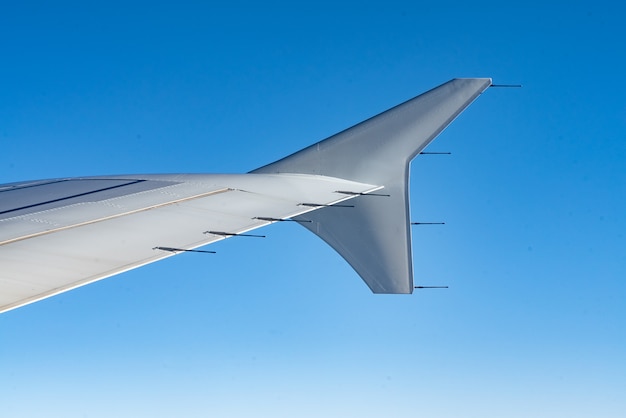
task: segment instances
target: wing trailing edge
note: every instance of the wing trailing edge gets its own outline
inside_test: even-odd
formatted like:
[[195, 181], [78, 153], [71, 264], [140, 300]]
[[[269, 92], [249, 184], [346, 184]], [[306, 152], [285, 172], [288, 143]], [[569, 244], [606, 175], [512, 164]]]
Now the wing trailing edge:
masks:
[[295, 173], [321, 175], [385, 186], [381, 194], [359, 196], [350, 201], [355, 207], [349, 209], [323, 208], [307, 214], [305, 219], [313, 221], [301, 224], [320, 237], [339, 253], [358, 273], [374, 293], [413, 293], [413, 275], [408, 187], [409, 179], [409, 163], [492, 83], [491, 78], [467, 78], [450, 81], [350, 128], [278, 161], [255, 170], [251, 173]]

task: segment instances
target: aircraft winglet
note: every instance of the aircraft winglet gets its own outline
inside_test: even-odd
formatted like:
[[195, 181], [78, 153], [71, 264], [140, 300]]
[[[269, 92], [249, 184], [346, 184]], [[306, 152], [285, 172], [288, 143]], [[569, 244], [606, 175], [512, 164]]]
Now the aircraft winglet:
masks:
[[354, 208], [338, 210], [328, 206], [294, 219], [311, 220], [301, 224], [320, 237], [348, 261], [374, 293], [413, 293], [413, 277], [408, 189], [409, 163], [493, 82], [490, 78], [455, 79], [283, 159], [255, 170], [250, 173], [295, 173], [321, 175], [383, 186], [383, 195], [361, 195], [351, 200]]

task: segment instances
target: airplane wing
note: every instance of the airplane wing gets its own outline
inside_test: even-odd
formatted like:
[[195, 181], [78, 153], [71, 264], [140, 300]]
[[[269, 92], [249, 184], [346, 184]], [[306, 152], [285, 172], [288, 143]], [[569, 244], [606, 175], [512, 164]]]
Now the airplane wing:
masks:
[[378, 190], [378, 186], [321, 176], [303, 175], [241, 175], [166, 175], [76, 178], [13, 184], [0, 187], [0, 310], [5, 311], [166, 257], [238, 234], [243, 234], [267, 224], [307, 213], [323, 205], [337, 204], [352, 197], [336, 192], [342, 189], [364, 194]]
[[0, 313], [152, 262], [226, 238], [243, 234], [274, 222], [293, 219], [324, 239], [350, 263], [373, 291], [379, 293], [411, 293], [413, 289], [408, 202], [408, 163], [491, 83], [491, 79], [456, 79], [284, 159], [246, 174], [218, 175], [205, 174], [147, 175], [67, 178], [0, 185]]

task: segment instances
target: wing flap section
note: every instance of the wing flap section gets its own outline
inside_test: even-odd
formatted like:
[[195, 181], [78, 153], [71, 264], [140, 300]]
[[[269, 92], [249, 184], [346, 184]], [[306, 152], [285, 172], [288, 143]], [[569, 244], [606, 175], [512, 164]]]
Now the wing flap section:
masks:
[[[354, 197], [336, 193], [344, 189], [365, 192], [377, 190], [379, 186], [319, 176], [303, 175], [242, 175], [152, 176], [138, 179], [149, 181], [169, 182], [170, 186], [121, 195], [103, 200], [73, 203], [64, 206], [0, 220], [0, 233], [4, 239], [0, 245], [0, 313], [173, 255], [171, 251], [154, 250], [158, 246], [191, 249], [226, 238], [225, 236], [203, 233], [210, 230], [241, 233], [267, 225], [272, 222], [257, 217], [287, 218], [316, 210], [318, 208], [299, 205], [308, 201], [324, 204], [333, 204]], [[35, 223], [40, 229], [34, 232], [29, 227]], [[11, 232], [6, 234], [6, 224], [12, 224]]]

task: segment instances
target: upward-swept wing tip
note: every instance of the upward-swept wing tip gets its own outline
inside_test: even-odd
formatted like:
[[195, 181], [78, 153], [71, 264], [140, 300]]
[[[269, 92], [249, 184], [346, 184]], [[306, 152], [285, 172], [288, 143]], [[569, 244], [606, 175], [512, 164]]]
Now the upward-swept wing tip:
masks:
[[321, 209], [306, 216], [314, 222], [302, 225], [321, 238], [338, 252], [358, 273], [374, 293], [413, 293], [413, 275], [408, 191], [409, 163], [492, 83], [491, 78], [460, 78], [452, 80], [337, 134], [274, 163], [257, 169], [252, 173], [295, 173], [318, 174], [382, 185], [387, 197], [369, 196], [358, 196], [352, 202], [353, 210], [340, 212], [330, 209]]

